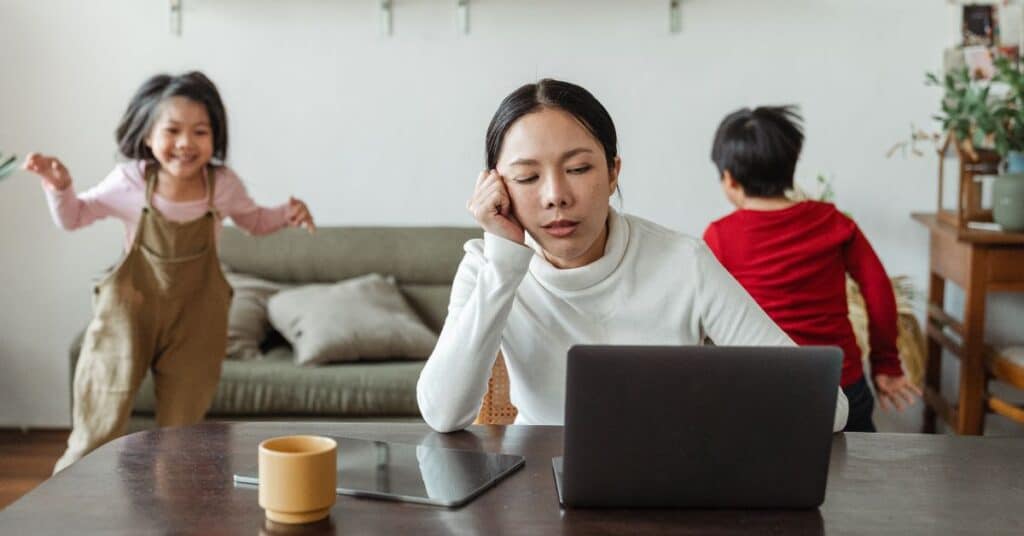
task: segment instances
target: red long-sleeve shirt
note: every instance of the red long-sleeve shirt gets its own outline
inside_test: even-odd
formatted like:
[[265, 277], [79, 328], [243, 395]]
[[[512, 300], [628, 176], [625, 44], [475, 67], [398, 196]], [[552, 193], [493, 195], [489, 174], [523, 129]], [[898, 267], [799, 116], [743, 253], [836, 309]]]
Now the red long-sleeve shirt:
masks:
[[704, 235], [705, 241], [721, 263], [751, 295], [764, 310], [798, 345], [836, 345], [844, 352], [841, 386], [849, 386], [864, 377], [860, 351], [848, 315], [845, 275], [849, 273], [858, 284], [865, 300], [869, 328], [870, 358], [874, 374], [902, 375], [896, 342], [898, 333], [896, 305], [891, 283], [878, 257], [855, 223], [829, 203], [804, 201], [785, 209], [772, 211], [739, 210], [710, 224]]

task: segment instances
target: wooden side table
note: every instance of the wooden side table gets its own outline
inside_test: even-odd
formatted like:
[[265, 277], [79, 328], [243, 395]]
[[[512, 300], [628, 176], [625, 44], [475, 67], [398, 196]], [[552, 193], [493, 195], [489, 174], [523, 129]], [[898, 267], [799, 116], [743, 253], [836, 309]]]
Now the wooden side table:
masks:
[[[924, 391], [925, 406], [923, 432], [934, 433], [936, 428], [936, 416], [940, 416], [959, 434], [980, 435], [983, 430], [986, 399], [986, 382], [984, 333], [987, 292], [994, 291], [1024, 292], [1024, 233], [1015, 233], [962, 229], [938, 220], [934, 214], [914, 213], [911, 217], [929, 229], [930, 273], [927, 312], [927, 360]], [[958, 404], [951, 404], [941, 395], [941, 352], [944, 348], [960, 359], [960, 376]], [[963, 288], [965, 296], [963, 320], [959, 321], [944, 310], [945, 284], [948, 280]]]

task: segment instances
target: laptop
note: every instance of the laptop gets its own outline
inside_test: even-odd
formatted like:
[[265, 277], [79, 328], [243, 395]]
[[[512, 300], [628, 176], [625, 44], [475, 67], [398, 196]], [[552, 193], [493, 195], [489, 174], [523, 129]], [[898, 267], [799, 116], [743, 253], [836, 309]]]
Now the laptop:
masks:
[[831, 448], [833, 423], [843, 353], [835, 347], [591, 346], [573, 346], [568, 353], [563, 457], [552, 461], [559, 501], [567, 507], [775, 508], [814, 508], [823, 503]]

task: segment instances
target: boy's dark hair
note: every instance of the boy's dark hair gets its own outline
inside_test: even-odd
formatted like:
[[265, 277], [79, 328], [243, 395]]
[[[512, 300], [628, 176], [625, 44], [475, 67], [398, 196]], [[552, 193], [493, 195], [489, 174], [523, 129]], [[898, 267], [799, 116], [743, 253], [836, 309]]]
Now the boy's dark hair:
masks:
[[721, 175], [727, 170], [742, 187], [746, 195], [753, 197], [779, 197], [792, 188], [795, 169], [803, 144], [802, 118], [796, 105], [772, 107], [743, 108], [728, 115], [720, 124], [715, 134], [711, 156]]
[[617, 156], [617, 137], [615, 127], [610, 115], [604, 107], [589, 91], [572, 83], [551, 79], [543, 79], [536, 83], [524, 85], [513, 92], [504, 99], [495, 113], [488, 127], [485, 142], [487, 169], [494, 169], [501, 150], [505, 134], [510, 126], [523, 116], [545, 107], [561, 109], [576, 118], [602, 145], [609, 171], [614, 170], [614, 163]]
[[120, 153], [126, 158], [150, 161], [155, 161], [155, 157], [145, 142], [157, 118], [161, 103], [166, 99], [172, 97], [184, 97], [204, 105], [210, 118], [213, 142], [212, 164], [217, 165], [223, 164], [227, 157], [228, 139], [226, 112], [217, 88], [212, 81], [199, 71], [193, 71], [180, 75], [158, 74], [146, 80], [133, 96], [116, 130], [116, 139]]

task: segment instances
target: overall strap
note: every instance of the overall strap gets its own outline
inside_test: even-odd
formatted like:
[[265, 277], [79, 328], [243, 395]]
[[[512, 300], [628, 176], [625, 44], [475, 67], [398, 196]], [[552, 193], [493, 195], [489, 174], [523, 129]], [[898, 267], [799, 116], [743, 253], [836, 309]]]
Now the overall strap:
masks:
[[155, 191], [157, 180], [158, 166], [147, 163], [144, 166], [144, 173], [146, 184], [146, 190], [144, 202], [144, 205], [147, 209], [152, 210], [152, 197]]
[[204, 170], [204, 177], [206, 181], [208, 196], [207, 202], [208, 206], [208, 213], [214, 216], [215, 220], [219, 220], [221, 216], [217, 210], [214, 203], [215, 197], [216, 172], [217, 168], [211, 165], [206, 167]]
[[206, 179], [208, 195], [208, 208], [212, 211], [216, 211], [214, 204], [216, 168], [212, 166], [207, 166], [204, 171], [204, 178]]

